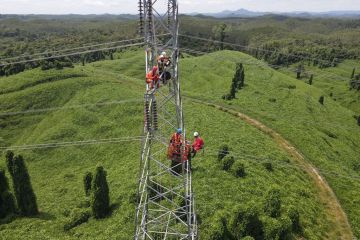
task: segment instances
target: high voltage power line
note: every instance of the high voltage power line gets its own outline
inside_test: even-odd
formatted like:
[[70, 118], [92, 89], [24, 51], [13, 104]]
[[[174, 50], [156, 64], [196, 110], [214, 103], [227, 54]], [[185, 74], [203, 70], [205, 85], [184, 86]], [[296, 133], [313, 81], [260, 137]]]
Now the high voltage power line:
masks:
[[144, 45], [144, 42], [140, 42], [142, 43], [137, 43], [124, 45], [112, 47], [104, 48], [100, 49], [88, 50], [80, 52], [71, 53], [53, 56], [48, 57], [44, 57], [26, 60], [24, 60], [13, 62], [0, 64], [0, 67], [2, 67], [10, 65], [26, 63], [39, 61], [53, 59], [61, 58], [66, 57], [79, 55], [83, 54], [96, 52], [103, 51], [119, 49], [135, 46], [140, 46]]
[[[84, 49], [102, 46], [107, 45], [112, 45], [120, 43], [141, 41], [144, 43], [144, 37], [140, 37], [138, 38], [128, 39], [116, 41], [99, 43], [90, 44], [77, 47], [64, 49], [54, 50], [47, 50], [43, 52], [40, 52], [32, 54], [25, 54], [17, 56], [5, 58], [0, 59], [0, 62], [5, 61], [17, 59], [26, 58], [33, 58], [37, 56], [39, 56], [57, 53], [61, 53], [76, 50]], [[160, 34], [156, 36], [162, 37], [167, 36], [170, 34]], [[98, 51], [102, 51], [101, 48], [100, 50], [96, 50]]]
[[[262, 64], [260, 64], [256, 63], [260, 60], [254, 60], [256, 59], [248, 61], [246, 62], [259, 66], [269, 66], [275, 68], [280, 68], [284, 70], [293, 70], [295, 73], [297, 70], [297, 68], [291, 68], [282, 66], [284, 65], [280, 65], [270, 64], [265, 62]], [[321, 76], [325, 78], [330, 77], [336, 80], [340, 80], [339, 79], [346, 81], [348, 81], [351, 79], [332, 73], [328, 73], [330, 72], [326, 73], [316, 73], [315, 77], [316, 76]], [[205, 51], [207, 52], [197, 50], [182, 48], [185, 51], [191, 52], [196, 54], [203, 55], [211, 53], [215, 53], [216, 52], [210, 51]], [[313, 74], [313, 72], [306, 71], [302, 71], [307, 74]], [[247, 60], [242, 60], [245, 61]]]
[[[250, 49], [259, 51], [271, 53], [276, 53], [280, 51], [276, 50], [272, 50], [255, 47], [251, 47], [247, 45], [244, 45], [233, 43], [222, 41], [214, 40], [200, 37], [183, 34], [180, 34], [180, 36], [186, 37], [199, 40], [211, 42], [218, 44], [223, 44], [225, 45], [239, 47], [249, 51]], [[331, 61], [318, 58], [309, 57], [301, 56], [289, 53], [280, 53], [284, 56], [290, 56], [296, 58], [301, 59], [305, 61], [311, 61], [316, 60], [321, 63], [331, 63]]]
[[70, 51], [83, 49], [97, 47], [107, 45], [112, 45], [120, 43], [129, 42], [135, 41], [144, 40], [144, 38], [133, 38], [135, 39], [130, 39], [117, 41], [100, 43], [90, 45], [86, 45], [78, 47], [65, 49], [57, 50], [49, 50], [39, 53], [30, 54], [26, 55], [21, 55], [16, 57], [12, 57], [0, 59], [0, 63], [1, 61], [5, 61], [12, 60], [22, 58], [32, 58], [38, 56], [50, 54], [66, 52]]
[[[243, 48], [252, 49], [256, 49], [260, 51], [263, 51], [272, 53], [276, 53], [279, 51], [263, 49], [252, 47], [247, 46], [239, 44], [236, 44], [228, 42], [213, 40], [199, 37], [188, 35], [186, 35], [182, 34], [181, 36], [204, 41], [211, 42], [218, 44], [222, 44], [230, 46]], [[303, 60], [316, 60], [320, 62], [325, 62], [325, 61], [329, 62], [329, 61], [317, 58], [310, 58], [299, 56], [292, 54], [280, 53], [284, 56], [290, 56], [299, 58]], [[347, 81], [351, 80], [349, 79], [344, 77], [333, 73], [328, 73], [328, 75], [332, 75], [338, 77], [336, 78], [341, 78]], [[280, 65], [273, 65], [276, 66], [282, 66]]]
[[[350, 179], [358, 181], [360, 181], [360, 176], [356, 176], [340, 174], [336, 173], [337, 172], [323, 170], [314, 166], [307, 162], [305, 164], [291, 163], [283, 162], [269, 158], [261, 157], [253, 155], [247, 154], [243, 152], [228, 151], [229, 156], [231, 156], [244, 160], [248, 160], [259, 164], [263, 164], [264, 162], [269, 161], [275, 164], [292, 168], [297, 167], [297, 169], [300, 168], [304, 170], [308, 170], [309, 169], [304, 166], [307, 164], [316, 170], [320, 173], [327, 175], [331, 175], [337, 177], [341, 177]], [[208, 156], [218, 156], [218, 154], [222, 152], [221, 151], [217, 151], [214, 149], [210, 149], [210, 155]], [[207, 152], [208, 148], [206, 148]]]
[[[0, 59], [0, 62], [10, 60], [22, 58], [31, 58], [37, 56], [45, 55], [49, 54], [60, 53], [69, 51], [82, 49], [115, 44], [119, 43], [135, 41], [144, 40], [144, 38], [134, 38], [132, 39], [122, 40], [95, 44], [82, 46], [73, 48], [50, 51], [45, 51], [41, 53], [37, 53], [29, 55], [21, 55], [17, 57], [13, 57]], [[0, 66], [5, 66], [15, 64], [31, 62], [43, 60], [60, 58], [64, 57], [77, 55], [94, 52], [118, 49], [124, 47], [139, 46], [145, 43], [143, 42], [137, 43], [126, 45], [122, 45], [109, 48], [96, 49], [60, 55], [58, 56], [52, 56], [34, 59], [30, 59], [26, 60], [0, 64]], [[180, 36], [199, 40], [211, 42], [218, 44], [222, 44], [230, 46], [237, 47], [245, 49], [251, 49], [265, 52], [274, 53], [279, 51], [265, 49], [227, 42], [203, 38], [184, 34], [180, 34]], [[316, 60], [319, 62], [331, 62], [323, 59], [305, 57], [292, 54], [280, 53], [284, 56], [289, 56], [298, 58], [304, 60]], [[332, 73], [326, 73], [326, 75], [323, 74], [322, 76], [335, 76], [342, 79], [348, 81], [349, 79], [339, 75]], [[275, 67], [280, 67], [285, 68], [281, 65], [269, 64], [267, 65]], [[161, 34], [160, 36], [165, 36], [169, 34]], [[308, 74], [309, 72], [304, 71]]]
[[25, 145], [18, 145], [14, 146], [0, 147], [0, 150], [29, 150], [40, 149], [53, 148], [66, 147], [77, 146], [92, 145], [107, 144], [125, 142], [137, 141], [141, 141], [143, 138], [143, 136], [135, 136], [133, 137], [111, 138], [107, 139], [87, 140], [76, 141], [66, 142], [52, 142], [35, 144]]
[[15, 115], [28, 114], [45, 112], [61, 110], [83, 108], [95, 106], [101, 107], [99, 106], [115, 105], [127, 103], [139, 102], [143, 102], [143, 99], [130, 99], [128, 100], [115, 101], [107, 102], [102, 102], [90, 104], [74, 105], [59, 107], [54, 107], [38, 109], [33, 109], [24, 111], [4, 112], [0, 112], [0, 117], [5, 116], [11, 116]]

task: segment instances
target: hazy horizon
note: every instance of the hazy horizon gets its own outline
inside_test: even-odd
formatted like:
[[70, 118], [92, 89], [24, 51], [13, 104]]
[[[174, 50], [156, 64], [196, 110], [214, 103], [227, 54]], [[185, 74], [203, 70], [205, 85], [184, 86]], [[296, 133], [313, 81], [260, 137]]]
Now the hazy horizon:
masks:
[[[213, 13], [227, 10], [246, 9], [250, 11], [271, 12], [316, 12], [339, 11], [355, 11], [350, 9], [360, 10], [360, 0], [346, 0], [342, 1], [326, 0], [317, 0], [316, 2], [309, 0], [281, 0], [277, 1], [265, 0], [199, 0], [195, 3], [190, 0], [179, 0], [180, 13], [191, 13], [195, 12], [204, 13]], [[136, 14], [138, 9], [137, 0], [75, 0], [64, 0], [60, 1], [52, 0], [0, 0], [0, 14], [58, 14], [56, 15], [70, 14]]]

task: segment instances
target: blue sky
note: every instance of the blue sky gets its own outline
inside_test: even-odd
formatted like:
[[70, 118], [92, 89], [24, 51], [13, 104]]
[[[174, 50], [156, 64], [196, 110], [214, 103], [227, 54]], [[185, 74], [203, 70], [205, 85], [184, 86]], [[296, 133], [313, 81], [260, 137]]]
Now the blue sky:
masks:
[[[243, 8], [255, 11], [319, 11], [342, 10], [360, 10], [360, 0], [179, 0], [180, 7], [180, 11], [184, 13], [195, 12], [216, 12], [224, 10], [231, 10]], [[0, 0], [0, 14], [12, 13], [25, 14], [65, 14], [69, 13], [90, 14], [96, 14], [109, 13], [113, 14], [126, 13], [136, 13], [137, 5], [138, 0]], [[160, 0], [157, 2], [163, 2], [165, 6], [166, 0]]]

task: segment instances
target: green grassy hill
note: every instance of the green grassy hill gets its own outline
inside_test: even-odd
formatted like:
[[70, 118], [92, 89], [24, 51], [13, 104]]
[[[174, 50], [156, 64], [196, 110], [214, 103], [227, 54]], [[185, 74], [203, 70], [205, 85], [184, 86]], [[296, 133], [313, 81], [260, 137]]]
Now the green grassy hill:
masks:
[[[325, 92], [315, 86], [311, 86], [280, 73], [267, 67], [245, 63], [254, 60], [250, 57], [243, 54], [226, 51], [192, 59], [187, 59], [182, 62], [182, 74], [184, 81], [185, 95], [225, 105], [245, 113], [259, 120], [280, 133], [297, 147], [305, 156], [311, 162], [317, 167], [332, 187], [348, 215], [357, 237], [360, 233], [360, 208], [358, 207], [360, 186], [359, 177], [360, 134], [360, 129], [353, 117], [355, 112], [343, 107], [337, 102], [328, 97], [325, 98], [325, 104], [321, 105], [318, 101], [320, 96], [326, 96]], [[234, 62], [243, 62], [245, 66], [246, 87], [237, 94], [237, 99], [231, 102], [226, 102], [221, 99], [222, 95], [228, 92], [235, 67]]]
[[[218, 103], [246, 113], [258, 119], [277, 130], [298, 147], [310, 162], [323, 170], [323, 174], [331, 184], [350, 218], [354, 232], [359, 236], [360, 210], [357, 206], [359, 200], [359, 181], [353, 178], [360, 176], [352, 167], [358, 162], [360, 130], [352, 117], [353, 112], [326, 98], [325, 106], [319, 105], [317, 101], [322, 92], [315, 87], [311, 87], [266, 67], [245, 64], [246, 88], [238, 93], [238, 98], [231, 102], [221, 101], [221, 96], [228, 92], [236, 63], [245, 60], [255, 60], [248, 56], [240, 53], [225, 51], [202, 57], [183, 59], [181, 63], [181, 76], [185, 98], [184, 106], [187, 130], [201, 132], [206, 141], [206, 152], [195, 159], [193, 176], [196, 195], [198, 213], [201, 220], [200, 237], [215, 223], [213, 217], [219, 211], [230, 217], [237, 205], [254, 205], [262, 209], [264, 202], [264, 194], [274, 185], [281, 189], [283, 215], [292, 204], [299, 209], [306, 239], [335, 239], [337, 235], [335, 219], [329, 219], [319, 200], [316, 189], [308, 175], [294, 164], [291, 159], [270, 137], [231, 115], [194, 102], [192, 98]], [[144, 90], [143, 51], [127, 51], [119, 55], [117, 60], [99, 62], [60, 71], [52, 70], [44, 72], [36, 69], [6, 78], [0, 78], [0, 112], [30, 111], [36, 109], [63, 107], [68, 108], [23, 114], [0, 115], [0, 146], [116, 138], [141, 135], [143, 123], [143, 108], [142, 97]], [[131, 239], [135, 212], [133, 197], [136, 190], [140, 152], [140, 141], [118, 143], [16, 151], [25, 157], [38, 201], [41, 214], [34, 218], [18, 218], [0, 226], [1, 237], [8, 239]], [[114, 209], [110, 218], [99, 221], [93, 219], [67, 233], [62, 229], [72, 209], [83, 207], [84, 197], [82, 179], [84, 172], [94, 169], [100, 161], [108, 172], [108, 180]], [[219, 146], [225, 143], [229, 145], [237, 161], [241, 161], [246, 167], [247, 176], [241, 180], [231, 174], [222, 170], [216, 156]], [[269, 172], [264, 168], [262, 158], [272, 162], [275, 171]], [[4, 167], [4, 158], [2, 153], [0, 166]], [[78, 105], [91, 104], [85, 108]]]
[[[339, 102], [343, 106], [353, 111], [358, 117], [360, 114], [360, 92], [354, 89], [350, 90], [350, 81], [351, 73], [355, 67], [355, 73], [359, 73], [360, 69], [360, 62], [357, 60], [346, 60], [341, 63], [335, 68], [330, 68], [320, 69], [317, 67], [310, 66], [305, 63], [304, 67], [307, 74], [303, 76], [300, 80], [308, 82], [310, 77], [310, 73], [314, 74], [313, 86], [314, 86], [320, 89], [325, 93], [327, 98], [331, 98], [335, 101]], [[292, 77], [295, 77], [295, 73], [289, 69], [285, 68], [281, 69], [281, 71], [286, 74]], [[298, 65], [294, 65], [290, 67], [295, 70]]]

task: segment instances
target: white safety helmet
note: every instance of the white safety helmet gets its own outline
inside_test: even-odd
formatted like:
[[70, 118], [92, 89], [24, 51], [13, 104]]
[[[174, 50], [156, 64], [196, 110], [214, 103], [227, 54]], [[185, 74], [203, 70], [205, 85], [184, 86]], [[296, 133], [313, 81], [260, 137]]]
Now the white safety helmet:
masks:
[[164, 55], [160, 55], [160, 58], [164, 58]]
[[194, 132], [194, 137], [198, 137], [199, 135], [199, 133], [198, 132]]
[[167, 53], [165, 51], [161, 53], [162, 57], [163, 57], [167, 55]]

